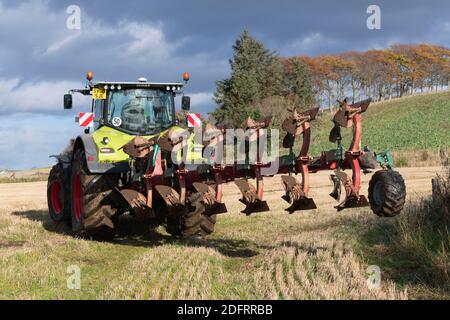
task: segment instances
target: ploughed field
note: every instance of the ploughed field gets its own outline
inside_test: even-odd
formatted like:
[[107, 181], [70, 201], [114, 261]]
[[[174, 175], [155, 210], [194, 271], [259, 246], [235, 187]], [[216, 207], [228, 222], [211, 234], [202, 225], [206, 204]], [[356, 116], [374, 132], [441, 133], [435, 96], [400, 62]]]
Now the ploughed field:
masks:
[[[311, 176], [311, 194], [319, 209], [290, 215], [283, 211], [288, 205], [281, 199], [282, 187], [279, 177], [265, 179], [265, 197], [272, 211], [246, 216], [240, 213], [244, 206], [238, 201], [240, 194], [238, 188], [232, 183], [224, 187], [224, 197], [229, 213], [218, 216], [215, 233], [206, 239], [192, 238], [181, 239], [169, 236], [162, 227], [154, 227], [126, 218], [122, 219], [116, 239], [111, 242], [96, 242], [73, 238], [68, 227], [55, 225], [48, 216], [46, 200], [46, 182], [0, 184], [0, 298], [100, 299], [324, 299], [396, 299], [440, 296], [439, 291], [421, 290], [415, 282], [397, 283], [391, 279], [389, 270], [381, 269], [382, 281], [380, 289], [368, 289], [366, 269], [373, 261], [364, 254], [365, 249], [361, 242], [365, 234], [375, 227], [392, 224], [396, 218], [386, 220], [377, 217], [367, 208], [352, 209], [337, 213], [333, 207], [337, 203], [328, 195], [332, 188], [327, 172], [321, 172]], [[412, 200], [431, 195], [431, 180], [441, 168], [405, 168], [400, 170], [406, 181], [408, 198]], [[67, 273], [70, 266], [78, 266], [81, 271], [81, 290], [68, 289], [67, 280], [71, 273]], [[363, 177], [362, 193], [366, 195], [371, 174]]]

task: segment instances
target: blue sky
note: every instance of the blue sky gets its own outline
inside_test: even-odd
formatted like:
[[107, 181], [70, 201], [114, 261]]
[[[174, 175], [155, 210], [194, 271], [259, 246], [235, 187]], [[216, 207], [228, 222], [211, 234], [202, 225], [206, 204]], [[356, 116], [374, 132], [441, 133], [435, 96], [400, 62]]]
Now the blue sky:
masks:
[[[62, 96], [68, 89], [82, 87], [86, 70], [93, 70], [97, 80], [134, 80], [143, 75], [152, 81], [179, 81], [184, 70], [191, 73], [191, 81], [187, 90], [192, 97], [193, 110], [204, 113], [215, 108], [212, 98], [216, 80], [228, 77], [231, 46], [245, 27], [269, 48], [284, 56], [309, 54], [313, 55], [385, 47], [392, 43], [427, 42], [450, 46], [450, 1], [367, 1], [363, 0], [345, 1], [277, 1], [253, 0], [129, 1], [10, 1], [0, 0], [0, 168], [21, 169], [51, 165], [48, 155], [60, 152], [71, 138], [81, 131], [73, 121], [76, 113], [89, 110], [89, 100], [75, 96], [75, 108], [68, 112], [62, 110]], [[368, 30], [366, 26], [367, 8], [371, 3], [381, 7], [382, 30]], [[66, 27], [67, 9], [72, 4], [81, 8], [81, 30], [70, 30]]]

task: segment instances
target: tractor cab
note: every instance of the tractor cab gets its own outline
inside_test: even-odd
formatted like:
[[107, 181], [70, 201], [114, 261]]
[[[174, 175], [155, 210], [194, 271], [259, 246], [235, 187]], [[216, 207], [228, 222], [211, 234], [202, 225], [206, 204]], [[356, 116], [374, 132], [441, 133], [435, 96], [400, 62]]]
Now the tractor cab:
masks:
[[96, 130], [104, 125], [131, 135], [152, 135], [163, 131], [175, 125], [175, 97], [178, 95], [183, 95], [182, 102], [182, 110], [189, 110], [190, 106], [190, 98], [182, 93], [182, 89], [189, 79], [189, 75], [186, 72], [183, 77], [185, 83], [158, 83], [148, 82], [146, 78], [141, 78], [136, 82], [113, 82], [103, 81], [97, 82], [93, 81], [93, 74], [88, 71], [87, 78], [88, 81], [85, 89], [79, 89], [70, 90], [68, 94], [64, 96], [64, 109], [72, 109], [72, 93], [79, 93], [92, 96], [92, 111], [94, 115], [94, 129]]

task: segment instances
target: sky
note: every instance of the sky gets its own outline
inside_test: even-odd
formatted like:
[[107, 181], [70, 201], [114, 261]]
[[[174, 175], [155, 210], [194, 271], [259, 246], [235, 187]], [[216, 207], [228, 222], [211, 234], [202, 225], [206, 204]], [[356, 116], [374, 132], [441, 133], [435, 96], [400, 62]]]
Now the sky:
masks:
[[[21, 169], [49, 166], [53, 161], [48, 156], [61, 152], [71, 138], [82, 132], [73, 119], [77, 113], [90, 110], [89, 98], [74, 95], [74, 109], [69, 111], [62, 109], [62, 97], [70, 88], [83, 88], [86, 71], [93, 71], [96, 80], [134, 81], [144, 75], [150, 82], [180, 81], [184, 71], [191, 73], [191, 80], [185, 92], [191, 96], [191, 110], [205, 114], [214, 109], [215, 105], [212, 99], [216, 81], [230, 76], [229, 60], [232, 54], [232, 45], [243, 30], [247, 30], [267, 47], [282, 56], [327, 54], [353, 50], [361, 51], [373, 48], [384, 48], [394, 43], [412, 43], [427, 42], [450, 47], [450, 0], [428, 1], [325, 0], [303, 1], [231, 0], [225, 1], [203, 0], [83, 1], [53, 1], [49, 0], [21, 1], [0, 0], [0, 168]], [[369, 30], [366, 22], [370, 15], [366, 9], [371, 5], [378, 5], [381, 11], [381, 29]], [[66, 10], [73, 5], [80, 7], [80, 29], [68, 29], [67, 22], [72, 14]]]

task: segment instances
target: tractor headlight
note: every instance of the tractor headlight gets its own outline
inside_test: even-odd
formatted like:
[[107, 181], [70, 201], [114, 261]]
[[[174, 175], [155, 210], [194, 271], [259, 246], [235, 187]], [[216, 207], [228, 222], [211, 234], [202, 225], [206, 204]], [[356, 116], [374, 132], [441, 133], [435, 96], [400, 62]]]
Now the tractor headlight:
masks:
[[115, 153], [114, 149], [110, 148], [101, 148], [100, 151], [102, 154], [111, 154]]

